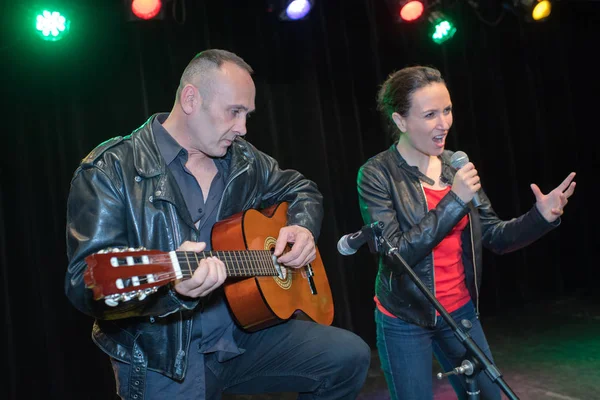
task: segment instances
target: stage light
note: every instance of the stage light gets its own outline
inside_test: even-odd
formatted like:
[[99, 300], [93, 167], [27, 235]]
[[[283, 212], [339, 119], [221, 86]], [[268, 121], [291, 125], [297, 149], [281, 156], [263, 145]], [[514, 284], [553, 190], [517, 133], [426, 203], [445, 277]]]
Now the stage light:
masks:
[[405, 4], [400, 5], [399, 13], [400, 17], [403, 21], [410, 22], [415, 21], [420, 18], [423, 14], [425, 8], [423, 2], [417, 0], [408, 1], [404, 2]]
[[534, 7], [531, 13], [532, 18], [537, 21], [542, 20], [546, 18], [550, 15], [551, 11], [551, 2], [546, 0], [542, 1], [538, 1], [538, 2]]
[[161, 0], [124, 0], [127, 7], [129, 11], [129, 20], [144, 20], [163, 19], [163, 9]]
[[422, 18], [426, 11], [427, 5], [426, 0], [386, 0], [388, 6], [396, 22], [414, 22]]
[[432, 11], [428, 18], [430, 25], [429, 32], [430, 30], [430, 36], [435, 43], [440, 44], [448, 40], [453, 37], [457, 30], [456, 26], [454, 24], [450, 18], [440, 11]]
[[311, 11], [313, 6], [314, 0], [287, 0], [284, 5], [282, 11], [279, 16], [279, 19], [285, 21], [293, 21], [302, 19], [306, 17]]
[[552, 8], [552, 2], [548, 0], [513, 0], [513, 7], [518, 13], [522, 14], [525, 21], [530, 22], [537, 22], [546, 20], [550, 16]]
[[43, 11], [36, 15], [35, 23], [36, 25], [36, 30], [42, 39], [49, 41], [58, 41], [65, 37], [69, 31], [71, 21], [68, 19], [58, 11], [43, 10]]

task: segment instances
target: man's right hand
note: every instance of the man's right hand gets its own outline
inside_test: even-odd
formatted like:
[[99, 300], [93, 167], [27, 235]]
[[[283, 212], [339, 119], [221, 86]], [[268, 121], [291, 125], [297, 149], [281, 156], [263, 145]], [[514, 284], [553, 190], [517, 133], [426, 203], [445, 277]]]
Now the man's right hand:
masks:
[[[201, 260], [199, 265], [193, 274], [191, 278], [180, 281], [174, 286], [175, 290], [181, 295], [193, 298], [204, 297], [222, 285], [227, 277], [224, 263], [216, 257], [210, 257]], [[200, 252], [204, 250], [207, 245], [203, 242], [197, 242], [185, 241], [176, 251], [187, 251]]]

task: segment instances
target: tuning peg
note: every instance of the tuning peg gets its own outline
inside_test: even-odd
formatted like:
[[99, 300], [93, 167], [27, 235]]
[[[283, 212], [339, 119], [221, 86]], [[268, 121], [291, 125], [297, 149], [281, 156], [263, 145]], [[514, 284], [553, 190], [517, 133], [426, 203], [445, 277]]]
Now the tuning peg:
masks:
[[116, 307], [119, 303], [118, 298], [121, 296], [117, 295], [110, 295], [112, 296], [107, 296], [104, 301], [106, 302], [104, 303], [111, 307]]
[[131, 292], [129, 293], [125, 293], [121, 294], [121, 300], [124, 301], [130, 301], [133, 297], [135, 292]]
[[159, 287], [153, 287], [151, 288], [147, 288], [142, 290], [134, 291], [127, 293], [117, 294], [106, 296], [104, 300], [105, 304], [111, 307], [115, 307], [121, 302], [129, 301], [135, 297], [136, 298], [141, 301], [145, 299], [149, 295], [157, 292]]

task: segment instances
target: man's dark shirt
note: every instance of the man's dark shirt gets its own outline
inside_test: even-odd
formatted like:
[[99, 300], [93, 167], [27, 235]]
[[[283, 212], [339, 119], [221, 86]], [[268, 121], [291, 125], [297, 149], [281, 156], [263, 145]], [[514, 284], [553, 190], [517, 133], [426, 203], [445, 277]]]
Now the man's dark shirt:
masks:
[[[166, 131], [162, 125], [168, 114], [160, 114], [153, 122], [152, 128], [157, 145], [167, 165], [177, 182], [191, 216], [199, 231], [199, 241], [207, 243], [205, 251], [211, 251], [211, 236], [212, 228], [216, 221], [218, 209], [225, 186], [224, 173], [227, 167], [223, 159], [214, 159], [218, 171], [211, 184], [206, 201], [196, 179], [185, 166], [188, 159], [188, 152], [178, 144], [176, 140]], [[206, 353], [217, 351], [221, 361], [234, 357], [244, 351], [237, 347], [232, 335], [234, 324], [225, 302], [222, 290], [218, 289], [206, 298], [203, 298], [194, 311], [194, 327], [192, 335], [192, 340], [200, 338], [199, 351]]]

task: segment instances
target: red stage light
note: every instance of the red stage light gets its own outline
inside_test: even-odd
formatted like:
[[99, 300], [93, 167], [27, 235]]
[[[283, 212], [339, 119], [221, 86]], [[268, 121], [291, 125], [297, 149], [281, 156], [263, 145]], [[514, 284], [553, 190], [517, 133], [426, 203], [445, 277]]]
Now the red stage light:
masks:
[[409, 1], [402, 5], [399, 11], [401, 19], [408, 22], [414, 21], [420, 18], [424, 11], [424, 6], [423, 2], [419, 1]]
[[141, 19], [148, 20], [153, 18], [157, 16], [161, 10], [162, 4], [160, 0], [133, 0], [131, 5], [131, 9], [134, 15]]

